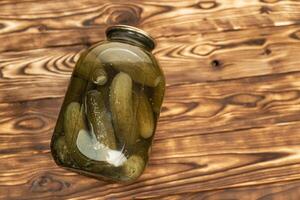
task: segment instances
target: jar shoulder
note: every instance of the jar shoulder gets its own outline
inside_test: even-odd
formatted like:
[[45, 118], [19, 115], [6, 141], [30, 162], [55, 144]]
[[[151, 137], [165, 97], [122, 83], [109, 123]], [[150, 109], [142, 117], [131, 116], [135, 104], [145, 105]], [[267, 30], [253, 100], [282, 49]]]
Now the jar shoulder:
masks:
[[92, 57], [100, 59], [102, 63], [105, 63], [118, 60], [121, 62], [149, 63], [150, 64], [157, 65], [157, 61], [151, 52], [148, 51], [142, 48], [128, 43], [115, 41], [103, 41], [89, 48], [85, 54], [82, 55], [85, 57]]
[[165, 82], [165, 77], [154, 56], [148, 51], [140, 47], [122, 42], [109, 41], [105, 41], [95, 45], [82, 54], [81, 58], [78, 62], [75, 70], [75, 74], [88, 80], [92, 78], [89, 78], [94, 74], [96, 70], [101, 68], [103, 72], [110, 74], [115, 74], [119, 72], [123, 72], [128, 74], [135, 81], [141, 84], [145, 84], [151, 87], [156, 87], [159, 82]]

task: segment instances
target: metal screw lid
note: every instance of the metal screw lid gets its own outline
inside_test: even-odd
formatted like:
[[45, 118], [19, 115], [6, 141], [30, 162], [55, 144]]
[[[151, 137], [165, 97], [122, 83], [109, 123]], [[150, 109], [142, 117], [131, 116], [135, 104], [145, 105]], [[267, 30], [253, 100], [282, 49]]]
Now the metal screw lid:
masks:
[[156, 44], [154, 38], [152, 37], [146, 32], [138, 28], [132, 26], [126, 25], [115, 25], [108, 27], [106, 30], [106, 35], [108, 38], [113, 34], [117, 32], [126, 32], [134, 36], [147, 47], [151, 50], [152, 50], [155, 48]]

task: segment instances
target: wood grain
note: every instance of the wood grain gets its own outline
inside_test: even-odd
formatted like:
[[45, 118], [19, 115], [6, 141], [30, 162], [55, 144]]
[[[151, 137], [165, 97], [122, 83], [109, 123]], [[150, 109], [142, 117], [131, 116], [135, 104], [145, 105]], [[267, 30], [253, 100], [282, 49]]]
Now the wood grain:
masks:
[[[112, 1], [96, 0], [61, 1], [55, 0], [2, 0], [0, 4], [0, 175], [0, 199], [203, 199], [208, 200], [221, 199], [298, 200], [300, 196], [299, 192], [300, 166], [300, 62], [298, 58], [300, 54], [300, 2], [293, 0], [260, 0], [247, 1], [229, 0], [215, 1], [135, 0], [125, 3], [119, 0]], [[154, 52], [166, 74], [167, 82], [167, 92], [153, 146], [149, 165], [142, 177], [135, 183], [122, 185], [112, 184], [82, 176], [56, 166], [50, 154], [49, 144], [58, 114], [72, 71], [81, 51], [93, 44], [104, 39], [104, 29], [111, 24], [130, 24], [144, 29], [152, 34], [157, 41], [158, 45]]]
[[172, 195], [167, 197], [163, 197], [160, 199], [167, 200], [179, 200], [183, 199], [190, 200], [226, 200], [231, 199], [248, 200], [252, 199], [267, 200], [287, 200], [285, 199], [293, 200], [298, 200], [300, 195], [299, 190], [299, 181], [294, 181], [292, 182], [283, 182], [270, 185], [262, 185], [251, 187], [236, 188], [230, 189], [195, 193], [190, 193], [179, 195]]

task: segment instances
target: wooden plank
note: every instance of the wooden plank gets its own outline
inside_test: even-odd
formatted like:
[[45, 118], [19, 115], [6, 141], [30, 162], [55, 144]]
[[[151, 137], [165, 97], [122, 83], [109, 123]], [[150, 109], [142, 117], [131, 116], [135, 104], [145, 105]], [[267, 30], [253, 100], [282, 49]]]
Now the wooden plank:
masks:
[[106, 26], [120, 23], [138, 26], [150, 32], [156, 38], [166, 38], [190, 35], [196, 35], [200, 36], [204, 32], [214, 32], [245, 29], [253, 27], [260, 27], [281, 26], [299, 24], [300, 14], [300, 4], [296, 1], [261, 1], [257, 0], [240, 2], [241, 1], [225, 0], [221, 2], [209, 1], [196, 1], [192, 0], [184, 1], [140, 1], [136, 0], [125, 3], [118, 1], [114, 3], [109, 3], [103, 0], [96, 0], [74, 1], [70, 0], [62, 1], [57, 0], [33, 1], [23, 1], [12, 0], [1, 3], [0, 26], [0, 38], [1, 42], [0, 51], [9, 51], [35, 49], [54, 46], [64, 46], [78, 44], [89, 44], [102, 40], [104, 36], [103, 31]]
[[223, 190], [205, 192], [195, 193], [190, 193], [178, 195], [172, 195], [165, 197], [160, 197], [160, 199], [165, 200], [179, 200], [183, 199], [188, 200], [195, 200], [193, 199], [202, 200], [223, 200], [228, 199], [251, 200], [272, 200], [270, 199], [279, 200], [298, 200], [300, 195], [299, 191], [300, 183], [299, 181], [292, 181], [290, 182], [282, 182], [274, 184], [261, 185], [249, 187], [235, 188]]
[[173, 38], [166, 40], [158, 40], [160, 45], [155, 54], [163, 67], [167, 75], [167, 80], [170, 84], [184, 82], [201, 82], [233, 79], [247, 77], [281, 73], [294, 71], [298, 71], [298, 61], [293, 57], [298, 55], [298, 47], [299, 41], [298, 37], [299, 25], [296, 26], [257, 28], [238, 31], [234, 31], [215, 33], [207, 33], [200, 36], [183, 36], [179, 38]]
[[[299, 71], [300, 60], [294, 58], [300, 56], [299, 41], [298, 34], [299, 26], [288, 26], [284, 27], [267, 28], [237, 31], [222, 33], [209, 33], [204, 35], [203, 38], [195, 39], [198, 37], [185, 37], [181, 39], [172, 39], [159, 41], [159, 46], [155, 54], [165, 72], [168, 84], [192, 83], [223, 80], [227, 80], [240, 78], [276, 74]], [[2, 53], [0, 56], [0, 71], [3, 78], [0, 81], [0, 102], [22, 101], [30, 98], [35, 99], [62, 96], [67, 86], [71, 72], [80, 52], [85, 46], [79, 45], [77, 46], [40, 49], [36, 50]], [[32, 95], [29, 97], [20, 89], [20, 81], [23, 87]], [[249, 34], [254, 37], [249, 39]], [[193, 39], [198, 41], [193, 43]], [[47, 93], [43, 92], [47, 88]]]
[[[293, 73], [263, 77], [257, 77], [220, 82], [178, 85], [168, 87], [166, 99], [154, 144], [150, 164], [142, 178], [136, 183], [124, 186], [97, 181], [57, 168], [51, 158], [49, 150], [49, 142], [62, 98], [49, 99], [0, 104], [1, 115], [0, 130], [4, 130], [0, 137], [0, 158], [5, 164], [0, 167], [0, 189], [9, 188], [9, 192], [3, 197], [16, 198], [26, 195], [38, 198], [51, 198], [55, 195], [64, 195], [64, 197], [73, 197], [80, 195], [82, 199], [103, 196], [107, 198], [152, 197], [157, 197], [171, 194], [201, 191], [276, 182], [278, 180], [293, 180], [299, 178], [299, 125], [299, 82], [290, 80], [298, 80], [299, 73]], [[237, 88], [243, 88], [242, 94]], [[36, 171], [30, 170], [36, 167]], [[17, 189], [18, 192], [11, 192]]]
[[[299, 41], [300, 35], [300, 1], [263, 0], [243, 1], [234, 0], [214, 1], [134, 0], [126, 3], [118, 0], [112, 3], [104, 0], [67, 0], [63, 1], [53, 0], [5, 0], [0, 2], [0, 178], [0, 199], [195, 199], [299, 199], [300, 141], [300, 99]], [[135, 25], [149, 32], [156, 38], [158, 45], [154, 52], [166, 74], [168, 87], [165, 100], [154, 143], [148, 168], [139, 180], [131, 184], [112, 184], [82, 176], [56, 166], [50, 155], [49, 143], [71, 73], [81, 51], [94, 43], [104, 39], [104, 29], [109, 25], [118, 23]]]
[[[206, 134], [218, 132], [228, 132], [234, 130], [266, 127], [273, 124], [281, 124], [299, 121], [300, 106], [299, 105], [300, 73], [287, 73], [289, 74], [276, 75], [265, 77], [257, 77], [220, 82], [174, 85], [168, 86], [159, 124], [160, 132], [157, 138], [179, 137], [200, 134]], [[23, 117], [24, 113], [33, 106], [37, 106], [37, 112], [48, 114], [54, 125], [63, 97], [63, 92], [57, 92], [58, 98], [50, 98], [51, 90], [49, 87], [46, 94], [48, 98], [39, 100], [0, 104], [1, 109], [0, 116], [16, 119]], [[176, 124], [176, 132], [170, 129]], [[47, 111], [40, 110], [40, 107], [47, 108]], [[7, 125], [4, 125], [2, 130], [6, 130]], [[30, 96], [23, 92], [23, 95]], [[17, 94], [15, 98], [20, 97]], [[18, 112], [24, 109], [24, 112]], [[34, 94], [30, 93], [31, 97]], [[169, 134], [170, 130], [172, 134]]]
[[[0, 166], [0, 185], [1, 191], [9, 189], [7, 193], [1, 194], [3, 198], [15, 198], [26, 196], [37, 198], [50, 199], [54, 196], [75, 197], [82, 199], [101, 197], [108, 199], [113, 198], [154, 198], [171, 194], [205, 191], [209, 190], [254, 185], [272, 182], [299, 179], [300, 158], [299, 153], [299, 135], [296, 130], [300, 128], [299, 123], [279, 126], [271, 126], [267, 128], [238, 131], [227, 133], [218, 133], [211, 135], [200, 135], [181, 138], [172, 138], [155, 141], [152, 156], [148, 167], [143, 175], [137, 182], [125, 185], [115, 184], [108, 184], [85, 177], [57, 168], [52, 160], [48, 149], [48, 139], [41, 139], [51, 136], [49, 132], [38, 138], [39, 143], [35, 142], [33, 137], [27, 137], [23, 136], [32, 147], [27, 148], [22, 145], [11, 151], [2, 152], [0, 158], [4, 164]], [[275, 138], [270, 141], [270, 137]]]

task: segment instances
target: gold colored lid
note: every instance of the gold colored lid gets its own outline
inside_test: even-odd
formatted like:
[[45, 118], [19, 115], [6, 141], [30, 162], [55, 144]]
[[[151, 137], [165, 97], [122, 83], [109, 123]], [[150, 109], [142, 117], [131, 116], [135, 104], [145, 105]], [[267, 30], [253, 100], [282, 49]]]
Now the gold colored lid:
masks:
[[146, 44], [146, 46], [150, 48], [151, 50], [155, 48], [156, 44], [154, 38], [151, 36], [146, 32], [138, 28], [132, 26], [126, 25], [115, 25], [108, 27], [106, 30], [106, 36], [109, 37], [112, 33], [116, 32], [123, 31], [133, 34], [136, 34], [142, 41], [142, 42]]

